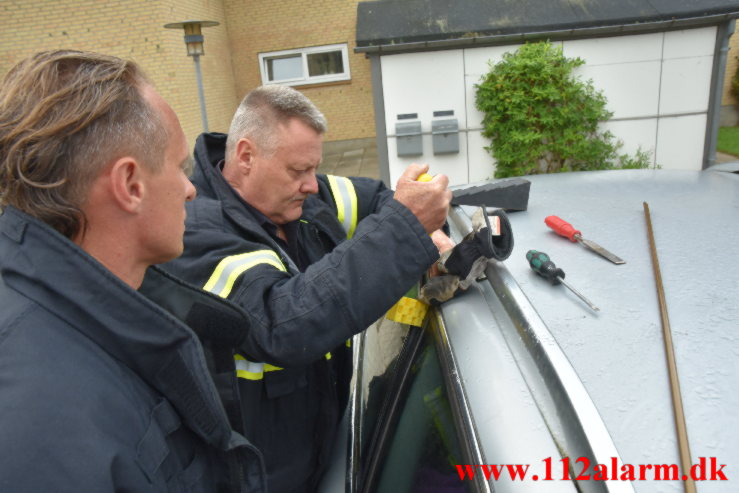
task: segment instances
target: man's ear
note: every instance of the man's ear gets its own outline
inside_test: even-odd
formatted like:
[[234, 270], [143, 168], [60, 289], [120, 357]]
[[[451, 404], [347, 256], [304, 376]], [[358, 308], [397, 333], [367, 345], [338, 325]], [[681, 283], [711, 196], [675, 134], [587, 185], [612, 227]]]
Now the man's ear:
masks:
[[123, 157], [114, 162], [111, 168], [110, 175], [112, 197], [120, 208], [128, 212], [134, 213], [140, 210], [146, 188], [143, 173], [144, 171], [140, 163], [134, 157]]
[[247, 138], [240, 138], [236, 145], [235, 160], [239, 173], [245, 175], [249, 175], [253, 167], [255, 157], [257, 150], [253, 141]]

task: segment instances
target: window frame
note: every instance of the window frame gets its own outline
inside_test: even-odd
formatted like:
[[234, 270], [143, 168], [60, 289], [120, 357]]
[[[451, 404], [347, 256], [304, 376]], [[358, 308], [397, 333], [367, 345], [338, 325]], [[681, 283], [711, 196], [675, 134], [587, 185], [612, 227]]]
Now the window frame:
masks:
[[[399, 420], [405, 408], [406, 399], [414, 380], [411, 368], [423, 350], [429, 343], [435, 346], [443, 381], [442, 385], [447, 395], [454, 420], [455, 432], [465, 464], [486, 464], [462, 381], [452, 375], [459, 375], [459, 370], [447, 336], [447, 330], [439, 308], [431, 307], [423, 328], [411, 328], [400, 352], [379, 413], [366, 455], [361, 454], [364, 448], [361, 443], [359, 454], [347, 458], [352, 462], [347, 464], [353, 478], [352, 493], [365, 493], [374, 491], [382, 474], [385, 457], [395, 435]], [[470, 490], [479, 493], [491, 493], [492, 488], [482, 475], [477, 475], [468, 486]], [[355, 436], [361, 433], [362, 423], [353, 423]], [[356, 379], [353, 385], [354, 395], [362, 391], [356, 387], [362, 384]], [[361, 416], [359, 420], [364, 421], [365, 417]]]
[[[261, 79], [263, 85], [278, 84], [291, 86], [304, 85], [309, 85], [349, 80], [351, 79], [347, 43], [317, 46], [261, 53], [258, 55]], [[319, 53], [335, 52], [337, 51], [341, 52], [342, 60], [344, 71], [339, 74], [332, 74], [317, 76], [312, 76], [308, 75], [308, 55]], [[284, 58], [300, 54], [303, 77], [270, 81], [268, 75], [267, 62], [272, 59]]]

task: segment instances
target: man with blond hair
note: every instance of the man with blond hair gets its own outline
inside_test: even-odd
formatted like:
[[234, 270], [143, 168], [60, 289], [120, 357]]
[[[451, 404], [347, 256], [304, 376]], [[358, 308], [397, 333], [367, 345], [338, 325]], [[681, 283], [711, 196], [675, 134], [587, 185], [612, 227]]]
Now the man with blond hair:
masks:
[[[198, 322], [215, 300], [150, 267], [182, 253], [186, 203], [197, 193], [183, 171], [190, 159], [184, 135], [174, 112], [149, 83], [136, 64], [105, 55], [65, 50], [39, 53], [18, 63], [6, 76], [0, 88], [0, 321], [0, 491], [24, 492], [181, 491], [261, 491], [263, 479], [259, 454], [230, 424], [208, 368], [202, 346], [194, 332], [174, 315]], [[146, 283], [153, 294], [166, 292], [171, 314], [137, 291]], [[207, 328], [194, 326], [207, 341]]]

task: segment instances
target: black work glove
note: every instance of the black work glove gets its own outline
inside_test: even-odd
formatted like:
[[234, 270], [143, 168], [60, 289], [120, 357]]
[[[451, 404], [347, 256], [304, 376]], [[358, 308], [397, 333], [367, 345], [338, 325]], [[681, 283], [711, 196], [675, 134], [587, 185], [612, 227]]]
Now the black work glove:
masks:
[[[439, 261], [439, 270], [443, 275], [431, 278], [423, 287], [421, 291], [422, 298], [433, 303], [443, 302], [453, 297], [458, 290], [465, 290], [483, 274], [489, 259], [495, 259], [501, 262], [509, 257], [513, 248], [513, 236], [511, 226], [506, 214], [501, 210], [496, 210], [486, 215], [484, 208], [480, 208], [472, 216], [473, 231], [451, 250], [444, 253]], [[494, 228], [487, 216], [496, 216], [499, 220], [499, 228]], [[497, 229], [497, 234], [493, 234], [492, 229]]]
[[500, 225], [500, 234], [491, 236], [493, 245], [492, 250], [492, 257], [487, 257], [500, 261], [506, 260], [512, 252], [514, 244], [512, 228], [506, 213], [500, 208], [486, 215], [499, 217]]
[[466, 279], [469, 275], [475, 262], [481, 258], [503, 261], [509, 257], [513, 248], [513, 236], [511, 226], [506, 214], [501, 210], [497, 210], [488, 215], [499, 217], [500, 223], [500, 230], [498, 235], [492, 235], [490, 224], [487, 216], [483, 216], [485, 221], [485, 226], [467, 235], [462, 241], [454, 247], [450, 255], [444, 262], [444, 267], [447, 272], [458, 276], [462, 279]]

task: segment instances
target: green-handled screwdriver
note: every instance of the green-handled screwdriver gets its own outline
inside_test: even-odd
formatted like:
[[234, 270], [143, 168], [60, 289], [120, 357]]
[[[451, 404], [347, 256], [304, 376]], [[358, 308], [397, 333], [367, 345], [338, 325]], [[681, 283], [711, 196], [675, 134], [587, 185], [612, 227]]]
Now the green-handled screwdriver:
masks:
[[599, 308], [597, 307], [574, 288], [564, 281], [565, 274], [563, 270], [555, 265], [546, 253], [534, 250], [530, 250], [526, 253], [526, 257], [531, 267], [535, 272], [549, 281], [553, 284], [562, 284], [569, 289], [595, 311], [599, 311]]

